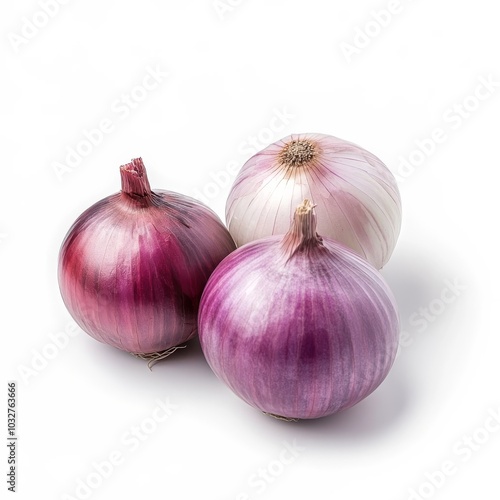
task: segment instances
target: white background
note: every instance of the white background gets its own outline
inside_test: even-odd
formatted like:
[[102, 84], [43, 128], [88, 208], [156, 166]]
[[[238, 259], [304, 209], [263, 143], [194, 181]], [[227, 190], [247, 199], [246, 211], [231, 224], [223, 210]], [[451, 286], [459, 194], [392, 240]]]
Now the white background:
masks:
[[[216, 10], [211, 0], [157, 1], [70, 0], [48, 19], [37, 2], [25, 0], [2, 5], [0, 53], [2, 62], [0, 134], [1, 146], [0, 242], [2, 365], [5, 380], [18, 380], [18, 498], [84, 498], [78, 481], [94, 480], [89, 498], [266, 499], [330, 498], [392, 500], [414, 498], [467, 499], [476, 496], [500, 497], [498, 477], [500, 434], [489, 415], [500, 412], [498, 302], [498, 221], [500, 80], [498, 15], [491, 0], [457, 1], [402, 0], [389, 20], [373, 16], [390, 5], [383, 1], [224, 1], [229, 8]], [[75, 218], [92, 203], [119, 190], [119, 165], [139, 155], [144, 158], [152, 186], [203, 196], [222, 218], [232, 173], [250, 156], [255, 139], [261, 147], [292, 132], [325, 132], [357, 143], [379, 156], [399, 178], [405, 219], [396, 251], [383, 273], [398, 299], [405, 341], [390, 375], [376, 392], [352, 409], [324, 420], [285, 423], [266, 417], [239, 400], [211, 373], [196, 342], [149, 371], [142, 361], [93, 340], [81, 331], [55, 348], [53, 338], [73, 323], [60, 298], [56, 276], [57, 254], [64, 235]], [[106, 118], [113, 128], [77, 165], [62, 174], [54, 167]], [[106, 461], [113, 452], [121, 453], [122, 461], [102, 482], [94, 473], [93, 462]], [[169, 74], [146, 94], [137, 89], [150, 68]], [[158, 398], [177, 406], [164, 422], [152, 425]], [[150, 432], [136, 449], [122, 437], [141, 424]], [[143, 100], [124, 110], [122, 95], [133, 93]], [[429, 144], [436, 128], [441, 130], [441, 144]], [[295, 457], [285, 451], [285, 442], [300, 448]], [[3, 444], [0, 459], [6, 472], [7, 448]], [[427, 154], [418, 153], [416, 141], [425, 141]], [[496, 82], [487, 93], [480, 79]], [[434, 474], [447, 463], [449, 475]], [[0, 399], [6, 407], [6, 386]]]

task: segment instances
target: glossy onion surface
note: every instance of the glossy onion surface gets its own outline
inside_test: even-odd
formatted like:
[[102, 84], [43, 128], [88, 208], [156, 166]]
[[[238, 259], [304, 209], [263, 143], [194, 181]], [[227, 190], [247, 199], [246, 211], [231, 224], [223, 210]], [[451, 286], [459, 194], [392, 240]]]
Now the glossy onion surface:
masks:
[[237, 176], [228, 198], [226, 206], [226, 222], [230, 232], [238, 246], [267, 236], [286, 233], [296, 207], [306, 198], [315, 201], [318, 218], [318, 232], [323, 236], [339, 241], [348, 246], [378, 269], [387, 263], [397, 242], [401, 225], [401, 201], [395, 178], [386, 166], [375, 155], [352, 143], [325, 134], [297, 134], [285, 138], [265, 148], [247, 161]]
[[141, 354], [161, 352], [192, 338], [197, 333], [197, 314], [201, 295], [208, 278], [219, 262], [235, 248], [232, 238], [215, 213], [198, 201], [170, 191], [150, 190], [142, 160], [138, 159], [121, 167], [122, 191], [98, 202], [83, 213], [71, 227], [61, 247], [59, 259], [59, 285], [65, 305], [80, 327], [95, 339], [126, 351]]
[[294, 223], [287, 236], [273, 236], [244, 245], [223, 260], [211, 277], [203, 294], [200, 308], [199, 332], [202, 349], [211, 368], [234, 392], [249, 404], [267, 413], [288, 418], [304, 419], [322, 417], [352, 406], [370, 394], [385, 378], [395, 358], [398, 343], [399, 323], [396, 307], [391, 291], [378, 271], [348, 248], [330, 239], [317, 237], [315, 230], [315, 222], [310, 203], [303, 214], [296, 214]]

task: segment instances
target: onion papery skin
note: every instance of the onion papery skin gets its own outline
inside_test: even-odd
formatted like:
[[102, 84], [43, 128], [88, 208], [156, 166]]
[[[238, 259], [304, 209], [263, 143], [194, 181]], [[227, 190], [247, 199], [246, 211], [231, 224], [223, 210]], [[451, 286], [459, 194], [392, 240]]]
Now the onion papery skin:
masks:
[[325, 237], [298, 245], [293, 243], [294, 235], [291, 242], [282, 236], [272, 236], [244, 245], [223, 260], [209, 280], [202, 297], [199, 319], [199, 333], [202, 349], [209, 365], [216, 375], [247, 403], [266, 413], [291, 419], [309, 419], [327, 416], [352, 406], [373, 392], [388, 374], [396, 355], [399, 335], [399, 319], [394, 298], [383, 278], [376, 269], [345, 246]]
[[95, 339], [125, 351], [137, 354], [160, 353], [194, 337], [197, 332], [197, 316], [201, 294], [210, 275], [223, 258], [236, 248], [227, 230], [214, 212], [196, 200], [174, 192], [162, 190], [151, 191], [141, 158], [121, 167], [122, 191], [97, 202], [78, 217], [63, 241], [59, 256], [58, 276], [60, 289], [65, 305], [79, 326]]
[[[287, 232], [296, 207], [306, 198], [315, 201], [318, 218], [318, 232], [323, 236], [339, 241], [352, 249], [379, 270], [387, 263], [397, 242], [401, 225], [401, 200], [395, 178], [387, 167], [373, 154], [350, 142], [326, 134], [296, 134], [288, 136], [257, 153], [246, 162], [235, 179], [226, 204], [226, 224], [237, 246], [268, 236]], [[307, 144], [311, 152], [304, 149], [294, 155], [288, 154], [294, 145]]]

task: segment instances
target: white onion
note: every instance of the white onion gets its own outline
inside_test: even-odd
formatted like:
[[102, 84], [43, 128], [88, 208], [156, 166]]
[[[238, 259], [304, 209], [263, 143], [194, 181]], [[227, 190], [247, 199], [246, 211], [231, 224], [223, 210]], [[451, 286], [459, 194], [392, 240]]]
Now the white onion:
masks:
[[400, 231], [401, 221], [401, 201], [395, 178], [388, 169], [377, 157], [355, 144], [325, 134], [299, 134], [289, 136], [269, 146], [249, 159], [239, 172], [228, 198], [226, 208], [226, 220], [230, 233], [238, 246], [257, 239], [276, 234], [285, 234], [288, 230], [296, 207], [306, 198], [313, 200], [318, 218], [318, 233], [338, 241], [348, 246], [378, 269], [382, 268], [391, 256]]

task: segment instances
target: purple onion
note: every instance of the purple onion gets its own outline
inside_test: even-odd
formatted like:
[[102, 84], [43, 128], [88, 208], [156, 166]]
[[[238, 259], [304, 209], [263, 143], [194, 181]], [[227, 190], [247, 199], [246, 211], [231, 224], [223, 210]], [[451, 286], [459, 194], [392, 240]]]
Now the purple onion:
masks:
[[60, 249], [58, 275], [61, 294], [68, 310], [80, 327], [95, 339], [131, 353], [153, 356], [176, 346], [192, 338], [197, 332], [197, 316], [201, 294], [210, 275], [223, 258], [236, 248], [233, 240], [216, 214], [196, 200], [170, 191], [151, 191], [143, 163], [139, 157], [121, 168], [122, 191], [98, 202], [84, 212], [71, 227]]
[[292, 226], [286, 236], [272, 236], [246, 244], [224, 259], [209, 280], [202, 297], [199, 318], [199, 332], [202, 349], [211, 368], [235, 393], [252, 406], [272, 415], [292, 419], [309, 419], [329, 415], [356, 404], [375, 390], [388, 374], [396, 355], [399, 332], [399, 320], [393, 295], [379, 272], [370, 264], [342, 244], [317, 235], [313, 205], [307, 199], [297, 208]]

